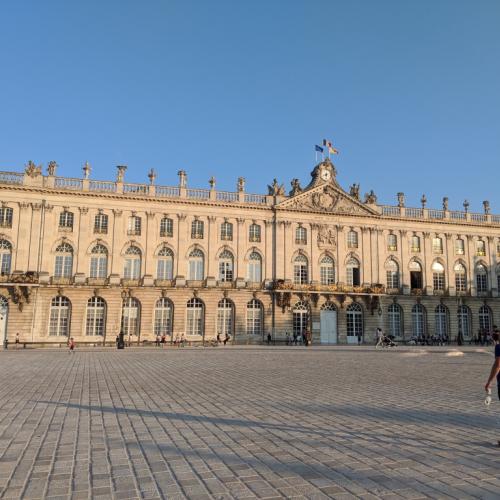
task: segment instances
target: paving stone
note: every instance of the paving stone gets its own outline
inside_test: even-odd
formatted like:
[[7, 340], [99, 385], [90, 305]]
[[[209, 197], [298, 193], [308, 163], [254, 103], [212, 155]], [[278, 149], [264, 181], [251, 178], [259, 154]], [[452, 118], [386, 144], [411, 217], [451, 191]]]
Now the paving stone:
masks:
[[482, 387], [493, 357], [465, 348], [463, 357], [447, 357], [444, 349], [434, 348], [414, 357], [415, 347], [384, 352], [358, 346], [327, 348], [247, 347], [207, 350], [197, 348], [180, 350], [130, 349], [123, 351], [78, 349], [74, 356], [55, 350], [2, 351], [0, 359], [0, 498], [152, 498], [206, 499], [247, 498], [408, 498], [500, 498], [500, 454], [494, 444], [500, 435], [500, 404], [495, 401], [489, 409], [484, 408]]

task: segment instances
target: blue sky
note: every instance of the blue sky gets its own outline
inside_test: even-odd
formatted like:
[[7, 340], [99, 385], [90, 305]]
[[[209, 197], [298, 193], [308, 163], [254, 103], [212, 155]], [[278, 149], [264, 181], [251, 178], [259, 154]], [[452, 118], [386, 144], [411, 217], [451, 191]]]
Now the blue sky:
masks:
[[416, 206], [423, 192], [432, 206], [439, 207], [444, 194], [450, 197], [450, 208], [459, 208], [467, 197], [473, 210], [480, 212], [482, 199], [490, 199], [493, 212], [500, 213], [500, 2], [496, 0], [183, 0], [2, 1], [0, 12], [0, 170], [20, 170], [29, 159], [41, 164], [56, 159], [60, 175], [81, 177], [81, 167], [87, 159], [93, 167], [92, 178], [114, 178], [116, 164], [128, 164], [127, 181], [146, 182], [149, 168], [158, 170], [157, 184], [177, 184], [177, 170], [186, 169], [190, 187], [207, 187], [210, 175], [216, 176], [218, 189], [234, 190], [238, 175], [246, 176], [248, 192], [263, 192], [275, 176], [288, 187], [294, 176], [307, 184], [314, 161], [314, 144], [329, 137], [341, 152], [335, 161], [342, 186], [359, 181], [362, 193], [374, 189], [382, 202], [394, 203], [397, 191], [405, 191], [408, 205]]

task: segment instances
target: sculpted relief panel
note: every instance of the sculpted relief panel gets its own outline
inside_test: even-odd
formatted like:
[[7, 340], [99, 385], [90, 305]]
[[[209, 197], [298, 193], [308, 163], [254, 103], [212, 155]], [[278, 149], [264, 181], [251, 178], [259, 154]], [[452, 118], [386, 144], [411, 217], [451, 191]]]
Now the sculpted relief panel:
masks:
[[336, 241], [335, 229], [332, 227], [325, 224], [320, 224], [317, 226], [318, 230], [317, 239], [317, 243], [319, 248], [325, 248], [327, 247], [333, 250], [335, 249], [337, 244]]

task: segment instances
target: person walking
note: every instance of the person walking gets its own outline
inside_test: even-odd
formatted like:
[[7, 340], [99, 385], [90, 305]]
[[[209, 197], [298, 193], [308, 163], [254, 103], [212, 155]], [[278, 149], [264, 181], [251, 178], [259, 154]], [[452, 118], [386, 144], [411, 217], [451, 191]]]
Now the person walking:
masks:
[[359, 331], [357, 336], [358, 342], [358, 346], [362, 345], [361, 344], [362, 337], [360, 332]]
[[293, 334], [293, 343], [296, 347], [297, 346], [298, 340], [298, 336], [296, 331], [294, 331]]
[[156, 347], [160, 347], [161, 342], [161, 338], [160, 334], [157, 334], [156, 337], [155, 343]]
[[270, 345], [271, 343], [272, 337], [270, 332], [268, 332], [267, 337], [267, 344]]
[[17, 332], [15, 336], [15, 348], [17, 351], [19, 344], [19, 333]]
[[376, 350], [380, 345], [381, 347], [383, 340], [383, 335], [382, 330], [379, 326], [378, 328], [377, 326], [376, 333], [377, 342], [375, 346]]
[[230, 337], [229, 333], [225, 333], [227, 334], [225, 335], [223, 343], [224, 345], [225, 346], [230, 339]]
[[[500, 338], [498, 331], [497, 331], [492, 334], [492, 339], [494, 343], [495, 347], [494, 351], [495, 359], [490, 371], [490, 374], [487, 381], [485, 385], [485, 390], [488, 395], [491, 390], [491, 385], [495, 377], [497, 381], [497, 385], [498, 397], [500, 401], [500, 342], [499, 338]], [[500, 440], [498, 440], [497, 444], [500, 448]]]
[[75, 343], [74, 339], [72, 336], [69, 340], [68, 344], [69, 350], [70, 355], [72, 352], [74, 355]]

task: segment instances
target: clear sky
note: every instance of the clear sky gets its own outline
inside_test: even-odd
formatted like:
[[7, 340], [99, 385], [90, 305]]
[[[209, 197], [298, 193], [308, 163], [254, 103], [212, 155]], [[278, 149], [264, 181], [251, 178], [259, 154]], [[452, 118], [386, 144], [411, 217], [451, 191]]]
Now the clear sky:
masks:
[[81, 167], [87, 159], [93, 167], [92, 178], [115, 178], [115, 164], [128, 164], [126, 181], [147, 182], [146, 174], [152, 166], [158, 171], [157, 184], [177, 185], [177, 170], [186, 169], [191, 187], [208, 187], [209, 176], [215, 175], [218, 189], [234, 190], [238, 175], [247, 177], [247, 192], [264, 192], [274, 176], [287, 185], [296, 176], [305, 184], [314, 163], [314, 144], [328, 137], [341, 152], [335, 161], [342, 186], [359, 181], [362, 194], [373, 188], [382, 202], [394, 204], [398, 190], [406, 193], [408, 206], [417, 206], [423, 192], [433, 207], [440, 207], [442, 195], [450, 197], [450, 208], [460, 208], [467, 197], [473, 211], [481, 211], [483, 199], [490, 199], [492, 211], [500, 214], [500, 0], [112, 0], [46, 1], [4, 0], [0, 6], [0, 170], [21, 170], [28, 160], [46, 164], [50, 159], [59, 162], [59, 175], [81, 177]]

